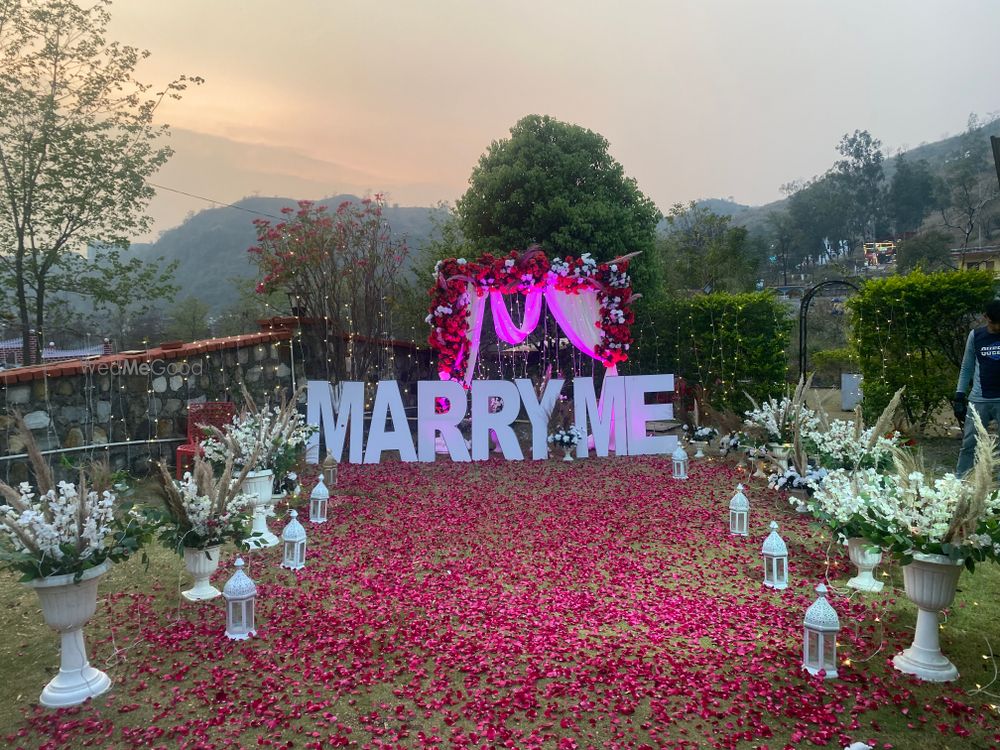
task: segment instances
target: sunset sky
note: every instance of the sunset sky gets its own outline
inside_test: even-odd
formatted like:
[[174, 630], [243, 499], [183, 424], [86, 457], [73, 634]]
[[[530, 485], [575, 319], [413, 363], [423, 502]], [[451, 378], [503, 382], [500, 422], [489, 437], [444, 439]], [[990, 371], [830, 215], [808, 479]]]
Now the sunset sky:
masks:
[[[169, 0], [115, 0], [110, 38], [151, 50], [140, 77], [158, 84], [181, 73], [205, 77], [206, 84], [162, 108], [162, 119], [174, 128], [175, 157], [154, 180], [159, 185], [227, 202], [252, 194], [313, 198], [344, 192], [387, 191], [393, 203], [426, 205], [459, 197], [480, 154], [526, 113], [546, 114], [593, 129], [609, 139], [612, 153], [661, 209], [692, 198], [727, 197], [754, 205], [777, 199], [782, 183], [819, 175], [833, 163], [839, 137], [855, 129], [869, 129], [891, 152], [962, 131], [969, 113], [1000, 111], [1000, 55], [996, 50], [1000, 3], [990, 0], [868, 2], [848, 0], [590, 2], [586, 0], [439, 0], [351, 3], [335, 0]], [[161, 231], [211, 204], [163, 190], [150, 208]]]

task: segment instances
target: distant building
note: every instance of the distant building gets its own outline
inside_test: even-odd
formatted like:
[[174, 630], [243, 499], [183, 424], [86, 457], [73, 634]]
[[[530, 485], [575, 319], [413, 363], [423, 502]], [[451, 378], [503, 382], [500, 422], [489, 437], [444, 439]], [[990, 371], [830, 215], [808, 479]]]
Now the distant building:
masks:
[[1000, 245], [994, 246], [951, 250], [950, 255], [953, 265], [959, 270], [984, 270], [992, 272], [995, 276], [1000, 277]]
[[880, 242], [866, 242], [863, 247], [867, 266], [872, 267], [891, 263], [895, 260], [896, 244], [894, 241], [882, 241]]

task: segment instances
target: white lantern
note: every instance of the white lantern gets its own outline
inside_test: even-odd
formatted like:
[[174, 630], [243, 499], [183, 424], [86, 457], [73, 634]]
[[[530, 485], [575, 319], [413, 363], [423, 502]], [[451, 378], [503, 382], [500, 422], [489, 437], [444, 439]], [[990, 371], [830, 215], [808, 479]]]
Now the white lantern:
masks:
[[293, 509], [290, 513], [291, 519], [286, 525], [282, 534], [283, 550], [283, 560], [280, 566], [293, 570], [302, 569], [305, 565], [306, 537], [305, 529], [297, 519], [298, 512]]
[[335, 487], [337, 484], [338, 468], [338, 462], [329, 454], [322, 464], [322, 475], [325, 481], [327, 487]]
[[762, 552], [764, 563], [764, 586], [776, 589], [786, 589], [788, 582], [788, 571], [787, 567], [788, 555], [787, 545], [777, 532], [778, 524], [773, 520], [770, 525], [771, 532], [765, 540], [762, 547]]
[[837, 677], [837, 647], [836, 640], [840, 627], [838, 615], [826, 598], [827, 588], [821, 584], [815, 588], [819, 596], [806, 612], [804, 622], [803, 667], [812, 675], [817, 675], [821, 670], [825, 671], [825, 679], [833, 679]]
[[236, 572], [224, 586], [223, 593], [227, 606], [226, 635], [229, 639], [238, 640], [243, 640], [256, 635], [255, 624], [255, 608], [256, 586], [252, 580], [243, 572], [244, 560], [239, 556], [235, 562]]
[[735, 535], [748, 536], [748, 516], [750, 507], [748, 499], [743, 492], [744, 488], [742, 484], [738, 484], [737, 491], [731, 500], [729, 505], [730, 515], [730, 534]]
[[313, 523], [323, 523], [327, 521], [327, 510], [329, 498], [329, 492], [324, 481], [324, 477], [321, 475], [310, 496], [310, 505], [309, 520]]
[[682, 445], [679, 442], [672, 456], [673, 465], [672, 472], [674, 479], [684, 480], [688, 479], [687, 471], [688, 463], [688, 457]]

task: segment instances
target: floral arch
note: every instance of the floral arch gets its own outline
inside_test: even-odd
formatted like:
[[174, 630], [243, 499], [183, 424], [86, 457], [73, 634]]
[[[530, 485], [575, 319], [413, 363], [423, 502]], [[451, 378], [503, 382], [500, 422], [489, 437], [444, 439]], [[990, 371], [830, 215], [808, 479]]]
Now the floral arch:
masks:
[[[630, 256], [599, 264], [588, 253], [576, 258], [568, 256], [550, 261], [540, 249], [533, 248], [520, 253], [513, 251], [503, 258], [487, 254], [475, 261], [456, 258], [439, 261], [435, 268], [435, 285], [430, 291], [430, 312], [425, 321], [433, 327], [427, 341], [437, 353], [439, 376], [444, 380], [453, 380], [469, 387], [478, 356], [485, 308], [488, 298], [497, 335], [504, 342], [513, 345], [522, 343], [538, 325], [544, 301], [558, 325], [577, 349], [604, 365], [609, 375], [616, 375], [618, 363], [626, 361], [632, 340], [631, 327], [634, 321], [633, 303], [640, 295], [633, 294], [628, 269]], [[503, 296], [519, 293], [524, 296], [524, 315], [520, 325], [512, 319]]]

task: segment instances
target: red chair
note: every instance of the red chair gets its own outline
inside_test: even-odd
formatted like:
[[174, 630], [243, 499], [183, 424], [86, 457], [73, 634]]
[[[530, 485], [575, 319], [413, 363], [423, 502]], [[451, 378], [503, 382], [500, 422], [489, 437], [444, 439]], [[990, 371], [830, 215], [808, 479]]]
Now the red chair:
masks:
[[185, 473], [193, 470], [194, 456], [198, 453], [200, 444], [206, 437], [200, 426], [212, 426], [222, 429], [231, 422], [235, 414], [235, 402], [202, 402], [189, 404], [188, 409], [187, 434], [188, 442], [178, 447], [176, 453], [176, 479], [182, 479]]

